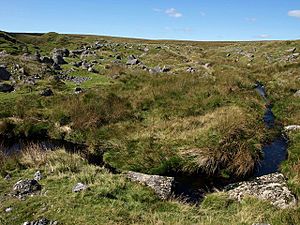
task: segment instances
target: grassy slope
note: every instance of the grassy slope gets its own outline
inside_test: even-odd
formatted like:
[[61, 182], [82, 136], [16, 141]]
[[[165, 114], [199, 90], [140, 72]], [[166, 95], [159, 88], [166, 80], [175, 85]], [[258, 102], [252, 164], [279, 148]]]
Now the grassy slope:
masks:
[[[112, 165], [124, 170], [128, 169], [157, 174], [165, 174], [179, 170], [190, 173], [201, 170], [211, 173], [234, 174], [241, 175], [251, 170], [260, 153], [261, 145], [266, 139], [268, 134], [277, 132], [266, 131], [261, 120], [265, 104], [252, 88], [256, 80], [263, 82], [274, 105], [274, 111], [278, 121], [284, 125], [297, 124], [300, 120], [299, 115], [300, 99], [293, 96], [294, 92], [300, 87], [299, 72], [299, 59], [293, 62], [287, 62], [280, 60], [290, 54], [285, 51], [295, 46], [300, 49], [300, 41], [252, 42], [229, 42], [223, 43], [132, 40], [105, 37], [74, 35], [59, 35], [52, 33], [43, 35], [14, 34], [10, 35], [28, 45], [33, 53], [33, 47], [38, 48], [42, 54], [48, 54], [55, 47], [66, 47], [74, 49], [81, 45], [104, 39], [114, 42], [128, 42], [133, 48], [118, 47], [116, 51], [126, 58], [130, 54], [140, 55], [146, 43], [150, 44], [148, 53], [140, 58], [147, 66], [170, 65], [174, 74], [151, 75], [141, 70], [112, 65], [111, 61], [116, 53], [109, 50], [98, 52], [95, 58], [102, 61], [98, 67], [100, 74], [89, 73], [78, 68], [72, 75], [93, 77], [93, 79], [81, 85], [88, 91], [80, 96], [72, 94], [75, 85], [71, 83], [61, 84], [54, 81], [51, 73], [46, 73], [37, 86], [31, 87], [22, 86], [15, 93], [7, 94], [0, 93], [0, 114], [5, 123], [0, 124], [0, 131], [37, 136], [45, 129], [51, 137], [62, 138], [76, 142], [85, 142], [92, 146], [99, 145], [106, 150], [105, 160]], [[174, 202], [161, 203], [148, 192], [150, 199], [142, 200], [138, 197], [132, 204], [137, 204], [142, 210], [130, 208], [134, 215], [130, 215], [128, 223], [182, 223], [223, 224], [250, 224], [258, 218], [262, 222], [268, 221], [272, 224], [297, 224], [297, 213], [292, 211], [277, 211], [273, 214], [274, 209], [267, 204], [250, 200], [239, 204], [230, 202], [221, 196], [209, 196], [206, 205], [199, 209]], [[283, 171], [290, 178], [289, 183], [299, 197], [299, 173], [300, 158], [299, 147], [300, 140], [296, 134], [291, 134], [290, 138], [289, 159], [283, 164]], [[97, 195], [93, 191], [79, 196], [69, 193], [70, 206], [76, 201], [87, 205], [83, 212], [100, 204], [87, 203]], [[15, 61], [26, 67], [31, 74], [41, 74], [40, 68], [33, 62], [24, 62], [17, 56], [10, 58], [2, 58], [1, 62], [10, 65]], [[130, 209], [126, 207], [115, 213], [116, 217], [110, 220], [116, 223], [128, 216]], [[48, 98], [43, 98], [37, 93], [46, 86], [55, 90], [55, 96]], [[56, 190], [72, 186], [74, 182], [64, 181], [62, 187], [51, 182], [57, 179], [56, 175], [47, 183]], [[35, 215], [45, 215], [65, 221], [65, 213], [60, 217], [54, 209]], [[121, 204], [108, 199], [99, 205], [111, 212], [113, 204]], [[70, 126], [73, 132], [66, 134], [57, 127], [57, 123]], [[187, 66], [193, 66], [198, 72], [194, 74], [185, 73]], [[26, 176], [28, 171], [16, 171], [16, 179]], [[251, 62], [248, 56], [239, 53], [241, 49], [246, 53], [252, 53], [256, 56]], [[132, 192], [128, 189], [120, 194], [120, 198], [131, 196]], [[7, 183], [1, 180], [7, 192], [13, 182]], [[109, 78], [116, 73], [121, 75], [117, 81]], [[212, 68], [206, 69], [201, 65], [211, 62]], [[97, 218], [104, 223], [108, 223], [108, 218]], [[145, 190], [136, 186], [138, 195]], [[24, 218], [28, 216], [25, 211], [19, 216]], [[124, 179], [112, 177], [113, 181]], [[62, 68], [66, 70], [71, 67], [67, 65]], [[72, 176], [82, 176], [76, 172]], [[147, 207], [141, 205], [151, 202]], [[56, 199], [48, 198], [51, 203]], [[228, 51], [232, 55], [226, 58]], [[112, 176], [105, 173], [100, 176]], [[173, 212], [172, 218], [167, 215]], [[55, 190], [53, 197], [58, 194]], [[214, 202], [222, 204], [216, 206]]]

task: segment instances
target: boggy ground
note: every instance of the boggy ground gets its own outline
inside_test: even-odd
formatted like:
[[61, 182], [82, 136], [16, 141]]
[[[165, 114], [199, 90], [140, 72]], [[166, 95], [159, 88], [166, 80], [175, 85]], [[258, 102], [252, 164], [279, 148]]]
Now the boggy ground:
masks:
[[[104, 162], [118, 169], [164, 175], [180, 173], [190, 174], [203, 172], [211, 176], [221, 176], [225, 178], [242, 177], [251, 174], [261, 155], [262, 145], [277, 135], [283, 126], [300, 123], [300, 98], [297, 92], [300, 88], [299, 63], [300, 41], [250, 42], [208, 42], [154, 41], [94, 36], [49, 34], [9, 34], [2, 32], [0, 38], [0, 64], [5, 65], [11, 76], [10, 80], [0, 82], [11, 85], [16, 91], [8, 93], [0, 93], [0, 132], [3, 140], [14, 137], [63, 139], [71, 142], [87, 144], [93, 154], [104, 154]], [[209, 196], [200, 209], [174, 202], [159, 202], [147, 189], [129, 184], [117, 175], [110, 175], [105, 172], [100, 171], [98, 175], [112, 185], [122, 182], [130, 186], [129, 190], [116, 187], [121, 197], [133, 199], [132, 194], [140, 195], [132, 203], [142, 202], [145, 210], [135, 213], [126, 206], [123, 211], [127, 216], [116, 210], [114, 215], [121, 220], [112, 219], [113, 223], [119, 223], [130, 214], [128, 221], [122, 223], [175, 223], [232, 224], [256, 222], [255, 217], [260, 221], [270, 221], [275, 224], [286, 223], [298, 223], [293, 211], [286, 211], [277, 210], [277, 216], [271, 213], [274, 209], [266, 203], [254, 202], [237, 203], [229, 202], [226, 197], [216, 194]], [[299, 196], [299, 136], [297, 132], [290, 134], [289, 157], [282, 167], [284, 173], [290, 178], [288, 183]], [[265, 101], [253, 90], [256, 81], [263, 83], [267, 89], [267, 94], [272, 103], [277, 122], [274, 129], [268, 130], [264, 125], [262, 118], [265, 108]], [[8, 173], [14, 173], [14, 180], [8, 183], [3, 180], [1, 184], [7, 192], [15, 180], [33, 173], [32, 167], [20, 162], [16, 158], [12, 163], [1, 162], [1, 172], [4, 177]], [[5, 206], [16, 204], [23, 208], [18, 221], [30, 215], [33, 219], [41, 215], [48, 215], [66, 223], [71, 223], [65, 219], [50, 210], [33, 215], [16, 199], [5, 200]], [[64, 55], [66, 63], [56, 66], [41, 60], [40, 55], [52, 57], [54, 49], [81, 50]], [[88, 192], [79, 196], [72, 193], [66, 196], [66, 200], [89, 202], [88, 207], [106, 207], [116, 201], [107, 199], [96, 205], [88, 200], [87, 195], [94, 199], [94, 193]], [[52, 187], [57, 190], [74, 185], [70, 179]], [[75, 177], [80, 176], [80, 172], [72, 170], [70, 174], [63, 172], [58, 176]], [[111, 190], [109, 185], [99, 185], [97, 180], [89, 183]], [[41, 96], [45, 89], [51, 89], [51, 96]], [[59, 179], [48, 175], [44, 182], [48, 182]], [[144, 191], [149, 192], [150, 199], [142, 200]], [[92, 221], [83, 216], [82, 224]], [[80, 171], [93, 167], [81, 165]], [[131, 193], [131, 186], [140, 190]], [[171, 211], [175, 212], [174, 217], [169, 218]], [[9, 215], [4, 215], [4, 221], [8, 221]], [[104, 216], [102, 223], [107, 223], [108, 219]], [[54, 196], [60, 191], [52, 191]], [[153, 210], [160, 215], [153, 214]], [[162, 206], [162, 215], [159, 210]]]

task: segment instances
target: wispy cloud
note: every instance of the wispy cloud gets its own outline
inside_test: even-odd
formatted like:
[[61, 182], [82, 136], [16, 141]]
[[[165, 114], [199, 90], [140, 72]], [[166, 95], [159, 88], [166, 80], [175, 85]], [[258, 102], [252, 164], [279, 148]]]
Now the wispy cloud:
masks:
[[300, 18], [300, 10], [292, 10], [288, 11], [288, 16], [299, 18]]
[[257, 18], [253, 17], [249, 17], [245, 18], [246, 21], [250, 23], [255, 23], [257, 20]]
[[264, 39], [268, 39], [272, 37], [272, 35], [266, 34], [262, 34], [255, 37], [257, 38]]
[[179, 18], [183, 16], [183, 14], [179, 12], [174, 8], [168, 8], [170, 9], [166, 9], [165, 12], [168, 16], [176, 18]]

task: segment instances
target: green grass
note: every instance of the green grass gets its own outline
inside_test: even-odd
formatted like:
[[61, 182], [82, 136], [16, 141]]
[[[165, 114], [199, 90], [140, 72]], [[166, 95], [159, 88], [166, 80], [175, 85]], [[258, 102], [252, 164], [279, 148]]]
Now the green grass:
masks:
[[[62, 150], [46, 153], [36, 152], [31, 150], [31, 154], [25, 152], [18, 160], [26, 169], [11, 169], [12, 180], [7, 181], [1, 178], [0, 183], [1, 190], [0, 197], [0, 220], [2, 224], [21, 224], [25, 221], [35, 220], [45, 217], [49, 219], [56, 220], [63, 224], [180, 224], [209, 224], [213, 225], [228, 224], [251, 224], [255, 222], [278, 224], [299, 224], [298, 210], [279, 210], [267, 203], [248, 198], [239, 203], [229, 199], [225, 194], [214, 194], [208, 195], [200, 206], [195, 206], [181, 203], [176, 199], [165, 201], [160, 201], [150, 189], [129, 181], [122, 175], [113, 175], [102, 168], [90, 165], [78, 155], [71, 155]], [[31, 178], [36, 170], [41, 170], [44, 176], [40, 182], [43, 188], [40, 194], [28, 197], [23, 201], [8, 195], [14, 183], [20, 179]], [[82, 182], [88, 185], [90, 189], [79, 193], [72, 193], [72, 187], [78, 182]], [[9, 213], [3, 212], [8, 207], [12, 207], [13, 211]]]

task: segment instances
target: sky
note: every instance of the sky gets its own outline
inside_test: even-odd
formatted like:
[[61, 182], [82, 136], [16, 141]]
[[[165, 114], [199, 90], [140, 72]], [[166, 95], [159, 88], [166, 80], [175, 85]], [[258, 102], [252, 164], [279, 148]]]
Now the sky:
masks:
[[263, 40], [300, 39], [300, 0], [180, 0], [59, 0], [0, 0], [0, 29], [9, 32], [51, 32], [81, 34], [91, 34], [154, 39], [206, 40]]

